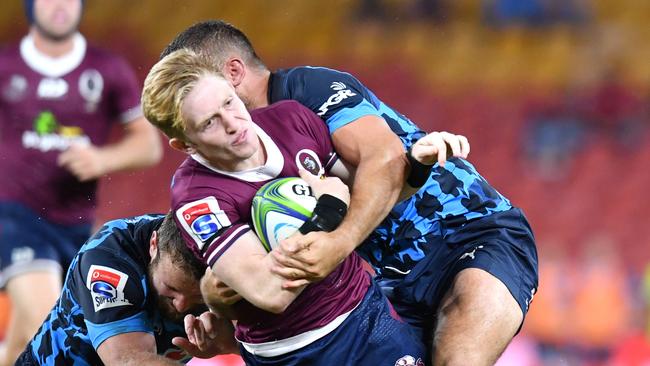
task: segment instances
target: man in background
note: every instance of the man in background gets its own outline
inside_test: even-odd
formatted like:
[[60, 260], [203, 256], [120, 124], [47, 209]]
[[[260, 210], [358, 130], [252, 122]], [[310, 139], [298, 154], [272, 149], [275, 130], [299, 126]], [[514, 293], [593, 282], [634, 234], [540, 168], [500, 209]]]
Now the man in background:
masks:
[[[89, 236], [96, 204], [97, 179], [106, 174], [122, 170], [146, 167], [157, 163], [161, 159], [162, 150], [158, 134], [142, 116], [139, 100], [139, 88], [134, 72], [121, 58], [91, 46], [78, 31], [83, 5], [82, 0], [24, 0], [25, 9], [30, 25], [30, 31], [19, 44], [6, 47], [0, 54], [0, 172], [0, 266], [0, 285], [6, 289], [13, 308], [6, 340], [6, 356], [0, 355], [0, 366], [12, 363], [34, 334], [59, 295], [62, 282], [62, 274], [79, 248]], [[117, 143], [106, 144], [112, 125], [116, 120], [124, 124], [124, 135]]]

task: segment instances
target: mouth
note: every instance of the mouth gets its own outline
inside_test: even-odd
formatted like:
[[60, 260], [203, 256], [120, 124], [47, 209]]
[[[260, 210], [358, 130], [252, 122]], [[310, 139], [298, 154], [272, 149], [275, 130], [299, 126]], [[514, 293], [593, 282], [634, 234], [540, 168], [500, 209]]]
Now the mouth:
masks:
[[245, 129], [235, 138], [232, 144], [233, 146], [237, 146], [243, 144], [246, 140], [248, 134], [248, 130], [246, 129]]

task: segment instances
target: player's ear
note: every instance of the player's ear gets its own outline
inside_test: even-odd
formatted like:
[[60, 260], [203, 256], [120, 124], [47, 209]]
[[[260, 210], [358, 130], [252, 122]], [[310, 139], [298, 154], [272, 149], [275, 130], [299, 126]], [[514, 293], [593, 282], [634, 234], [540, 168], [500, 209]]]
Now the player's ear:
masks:
[[197, 151], [196, 150], [191, 144], [184, 141], [178, 138], [174, 137], [169, 140], [169, 146], [174, 149], [181, 152], [188, 154], [193, 154]]
[[151, 258], [153, 259], [156, 255], [158, 250], [158, 236], [157, 231], [153, 231], [153, 232], [150, 239], [150, 245], [149, 249], [150, 257]]
[[226, 79], [235, 87], [239, 86], [242, 82], [246, 73], [246, 67], [244, 63], [241, 59], [234, 57], [227, 59], [224, 65], [222, 72]]

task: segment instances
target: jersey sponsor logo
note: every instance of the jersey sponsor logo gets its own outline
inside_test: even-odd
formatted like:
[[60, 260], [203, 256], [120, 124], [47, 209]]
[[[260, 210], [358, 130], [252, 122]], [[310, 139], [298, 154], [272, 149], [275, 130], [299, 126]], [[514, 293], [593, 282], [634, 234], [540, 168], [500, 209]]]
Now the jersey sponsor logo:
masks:
[[90, 290], [95, 312], [103, 309], [128, 305], [133, 305], [124, 297], [124, 289], [128, 279], [128, 275], [115, 269], [109, 267], [97, 265], [91, 265], [87, 276], [86, 287]]
[[199, 250], [203, 250], [205, 243], [218, 232], [223, 228], [232, 225], [225, 212], [221, 210], [216, 199], [211, 196], [209, 197], [186, 204], [176, 211], [176, 215], [183, 228], [193, 239]]
[[58, 78], [43, 78], [40, 82], [37, 89], [37, 96], [42, 99], [55, 99], [60, 98], [67, 94], [69, 88], [67, 83], [64, 79]]
[[338, 104], [345, 99], [357, 95], [352, 90], [348, 89], [344, 83], [340, 82], [333, 82], [330, 88], [336, 91], [336, 93], [331, 95], [326, 102], [322, 104], [319, 108], [318, 116], [323, 116], [328, 110], [332, 106]]
[[394, 365], [397, 366], [424, 366], [424, 362], [421, 358], [417, 358], [417, 359], [412, 356], [408, 355], [405, 355], [396, 361]]
[[74, 126], [66, 126], [59, 124], [53, 113], [49, 111], [43, 111], [34, 119], [33, 131], [24, 131], [22, 138], [22, 143], [25, 148], [37, 149], [43, 152], [53, 150], [64, 151], [73, 144], [85, 146], [90, 145], [90, 138], [86, 135], [80, 127]]
[[298, 167], [308, 171], [312, 174], [319, 176], [324, 174], [324, 170], [317, 155], [314, 151], [307, 149], [302, 149], [296, 154], [295, 158], [295, 162]]

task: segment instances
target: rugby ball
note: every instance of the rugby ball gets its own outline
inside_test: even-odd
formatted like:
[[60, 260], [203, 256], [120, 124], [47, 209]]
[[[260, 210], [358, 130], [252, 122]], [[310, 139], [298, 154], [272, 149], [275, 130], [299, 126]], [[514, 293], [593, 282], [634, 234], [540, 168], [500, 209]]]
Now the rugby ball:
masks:
[[258, 190], [252, 201], [251, 214], [254, 230], [268, 253], [278, 245], [280, 241], [294, 234], [303, 223], [310, 218], [317, 201], [310, 186], [302, 178], [291, 177], [274, 180], [266, 184]]

